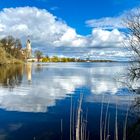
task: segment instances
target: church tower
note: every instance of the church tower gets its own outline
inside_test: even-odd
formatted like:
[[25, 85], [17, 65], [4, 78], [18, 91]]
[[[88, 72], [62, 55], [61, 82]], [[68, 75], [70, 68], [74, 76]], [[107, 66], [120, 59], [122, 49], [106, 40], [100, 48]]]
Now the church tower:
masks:
[[29, 38], [26, 43], [26, 51], [27, 57], [26, 55], [27, 59], [28, 59], [32, 57], [32, 53], [31, 42]]

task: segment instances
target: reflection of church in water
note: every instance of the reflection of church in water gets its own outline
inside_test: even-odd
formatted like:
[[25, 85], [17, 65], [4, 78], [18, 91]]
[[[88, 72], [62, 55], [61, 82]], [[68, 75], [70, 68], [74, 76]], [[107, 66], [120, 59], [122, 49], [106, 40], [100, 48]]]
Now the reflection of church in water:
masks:
[[28, 63], [25, 65], [26, 77], [27, 75], [27, 79], [30, 83], [32, 80], [32, 63]]
[[[32, 51], [31, 42], [29, 38], [28, 37], [26, 44], [26, 48], [25, 49], [26, 53], [26, 57], [27, 61], [29, 61], [27, 60], [32, 58]], [[30, 83], [32, 79], [32, 63], [27, 63], [25, 67], [27, 78]]]

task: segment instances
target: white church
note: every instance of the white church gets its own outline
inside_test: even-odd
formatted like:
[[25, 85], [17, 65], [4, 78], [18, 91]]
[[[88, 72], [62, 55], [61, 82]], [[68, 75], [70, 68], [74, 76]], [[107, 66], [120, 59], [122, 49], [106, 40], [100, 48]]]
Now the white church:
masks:
[[32, 58], [32, 53], [31, 42], [29, 38], [26, 43], [26, 58], [28, 59]]
[[37, 59], [33, 57], [32, 52], [32, 48], [30, 39], [28, 38], [26, 42], [26, 46], [23, 50], [22, 48], [22, 54], [23, 54], [26, 61], [29, 62], [37, 62]]

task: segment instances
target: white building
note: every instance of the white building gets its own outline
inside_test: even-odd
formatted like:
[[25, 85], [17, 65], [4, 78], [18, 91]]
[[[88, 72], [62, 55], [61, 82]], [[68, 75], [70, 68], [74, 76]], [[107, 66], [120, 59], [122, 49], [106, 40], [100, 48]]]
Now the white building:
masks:
[[31, 58], [32, 56], [32, 50], [31, 45], [31, 41], [28, 39], [26, 43], [26, 55], [27, 59]]

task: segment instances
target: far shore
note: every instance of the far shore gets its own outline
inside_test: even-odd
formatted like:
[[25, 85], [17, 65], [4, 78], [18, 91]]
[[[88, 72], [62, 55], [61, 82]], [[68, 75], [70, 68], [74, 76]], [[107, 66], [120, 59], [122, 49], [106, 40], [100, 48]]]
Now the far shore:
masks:
[[85, 59], [75, 58], [64, 57], [60, 58], [62, 57], [52, 56], [54, 57], [47, 57], [37, 58], [39, 59], [35, 58], [31, 58], [26, 60], [28, 62], [35, 62], [50, 63], [58, 63], [62, 62], [60, 63], [74, 62], [117, 62], [119, 61], [107, 60], [102, 60], [104, 59], [100, 60], [93, 60], [87, 59], [89, 60]]
[[70, 61], [45, 61], [45, 62], [41, 60], [37, 61], [34, 60], [36, 59], [32, 59], [25, 61], [18, 60], [14, 59], [14, 60], [9, 61], [6, 63], [0, 63], [0, 66], [11, 65], [13, 65], [18, 64], [16, 65], [20, 64], [33, 63], [106, 63], [119, 62], [123, 62], [121, 63], [126, 62], [132, 62], [130, 61], [120, 61], [106, 60], [84, 60]]
[[49, 60], [51, 61], [42, 61], [42, 59], [38, 61], [34, 61], [34, 58], [33, 60], [31, 59], [26, 62], [34, 62], [47, 63], [66, 63], [75, 62], [73, 63], [80, 62], [78, 63], [83, 62], [89, 63], [90, 61], [91, 63], [94, 62], [92, 63], [97, 62], [117, 62], [119, 61], [105, 60], [80, 60], [82, 59], [78, 60], [70, 61], [64, 61], [62, 60], [58, 61], [60, 60], [54, 61]]

